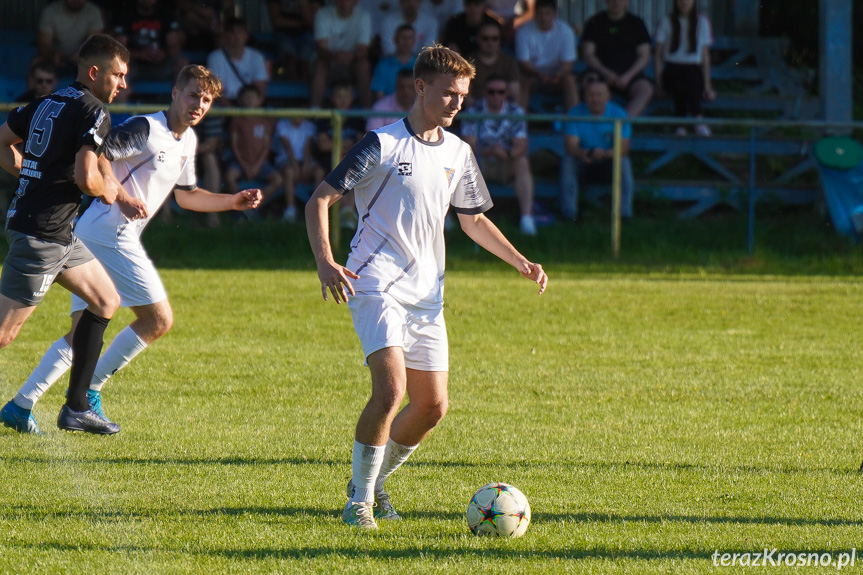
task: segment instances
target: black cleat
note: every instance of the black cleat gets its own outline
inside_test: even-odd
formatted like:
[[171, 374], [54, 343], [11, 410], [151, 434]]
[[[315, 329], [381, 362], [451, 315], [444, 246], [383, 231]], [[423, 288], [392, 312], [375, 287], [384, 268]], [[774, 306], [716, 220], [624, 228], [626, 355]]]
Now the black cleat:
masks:
[[68, 405], [64, 405], [61, 410], [58, 417], [57, 426], [62, 430], [74, 432], [79, 431], [95, 434], [100, 434], [107, 435], [114, 434], [120, 431], [120, 425], [101, 418], [96, 412], [91, 409], [79, 412], [71, 409]]

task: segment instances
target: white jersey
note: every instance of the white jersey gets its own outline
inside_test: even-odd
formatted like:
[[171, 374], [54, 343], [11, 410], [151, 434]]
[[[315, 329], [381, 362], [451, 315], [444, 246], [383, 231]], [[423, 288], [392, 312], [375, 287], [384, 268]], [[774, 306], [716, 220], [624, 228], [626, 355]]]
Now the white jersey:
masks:
[[442, 306], [445, 262], [444, 221], [448, 209], [465, 214], [481, 214], [492, 207], [491, 198], [470, 147], [456, 136], [443, 130], [438, 142], [426, 142], [417, 137], [405, 119], [368, 133], [347, 155], [326, 179], [327, 183], [343, 193], [353, 189], [360, 219], [346, 266], [361, 277], [351, 281], [358, 293], [387, 293], [402, 303], [430, 309]]
[[108, 206], [96, 198], [81, 217], [74, 232], [83, 239], [105, 245], [113, 245], [129, 241], [139, 242], [142, 231], [175, 187], [190, 190], [197, 188], [194, 160], [198, 138], [192, 129], [186, 129], [181, 138], [177, 139], [168, 127], [166, 112], [132, 117], [112, 130], [105, 144], [106, 156], [112, 163], [114, 173], [128, 194], [146, 202], [149, 218], [130, 221], [123, 215], [117, 202]]

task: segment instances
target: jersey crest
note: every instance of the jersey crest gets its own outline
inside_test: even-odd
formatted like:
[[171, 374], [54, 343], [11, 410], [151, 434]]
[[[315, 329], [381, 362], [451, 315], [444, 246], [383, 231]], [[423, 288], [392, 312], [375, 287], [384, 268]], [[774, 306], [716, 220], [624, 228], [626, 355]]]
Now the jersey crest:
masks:
[[448, 186], [451, 185], [455, 170], [451, 168], [448, 168], [444, 167], [444, 171], [446, 175], [448, 182]]

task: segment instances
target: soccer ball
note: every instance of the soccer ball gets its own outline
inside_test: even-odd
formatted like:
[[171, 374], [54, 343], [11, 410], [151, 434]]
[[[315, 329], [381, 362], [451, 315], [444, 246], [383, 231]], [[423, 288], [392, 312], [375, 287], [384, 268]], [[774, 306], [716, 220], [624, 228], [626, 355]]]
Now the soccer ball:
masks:
[[478, 489], [471, 498], [466, 512], [467, 522], [472, 532], [476, 535], [481, 535], [503, 537], [520, 537], [525, 533], [530, 523], [531, 513], [529, 502], [523, 493], [513, 486], [505, 483], [490, 483]]

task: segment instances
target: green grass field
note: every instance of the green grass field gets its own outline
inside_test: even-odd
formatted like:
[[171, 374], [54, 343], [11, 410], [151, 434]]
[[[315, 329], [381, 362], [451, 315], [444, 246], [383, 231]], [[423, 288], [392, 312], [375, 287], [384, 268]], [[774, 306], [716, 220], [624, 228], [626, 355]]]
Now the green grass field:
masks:
[[[176, 318], [174, 329], [110, 381], [104, 391], [106, 412], [124, 428], [116, 437], [62, 434], [54, 425], [66, 380], [50, 391], [34, 412], [46, 436], [29, 438], [0, 427], [0, 573], [110, 572], [115, 573], [427, 572], [464, 573], [699, 573], [725, 569], [714, 567], [712, 554], [764, 551], [841, 554], [859, 546], [863, 512], [858, 505], [863, 478], [856, 470], [863, 459], [860, 314], [863, 304], [860, 251], [804, 231], [779, 234], [766, 223], [760, 251], [750, 258], [736, 245], [702, 245], [649, 229], [649, 221], [625, 235], [622, 261], [609, 261], [600, 224], [517, 243], [548, 266], [552, 281], [546, 294], [454, 236], [447, 285], [447, 318], [451, 347], [451, 409], [445, 420], [387, 485], [404, 521], [368, 534], [349, 529], [340, 522], [356, 418], [370, 387], [346, 306], [323, 302], [301, 231], [235, 229], [179, 231], [159, 225], [146, 237], [171, 295]], [[464, 513], [472, 491], [490, 481], [508, 481], [523, 490], [532, 504], [533, 522], [524, 538], [509, 541], [476, 538], [467, 530]], [[0, 398], [10, 399], [49, 344], [67, 329], [67, 294], [55, 287], [14, 344], [0, 352]], [[109, 328], [109, 338], [132, 317], [123, 309]], [[673, 227], [684, 239], [698, 235], [682, 223]], [[640, 246], [648, 241], [666, 248], [650, 252]]]

